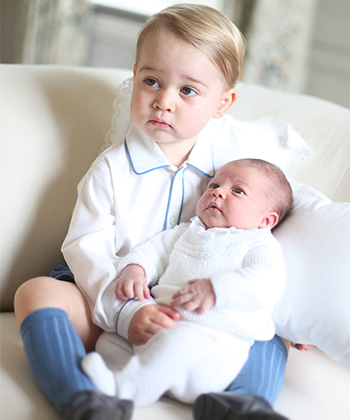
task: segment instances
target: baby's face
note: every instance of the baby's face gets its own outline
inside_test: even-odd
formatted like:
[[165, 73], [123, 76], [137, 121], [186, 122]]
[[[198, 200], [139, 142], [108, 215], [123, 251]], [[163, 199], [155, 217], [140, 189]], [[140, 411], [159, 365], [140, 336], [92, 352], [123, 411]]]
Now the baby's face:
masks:
[[231, 163], [220, 168], [197, 203], [196, 209], [196, 213], [208, 230], [208, 228], [219, 227], [228, 228], [233, 226], [239, 229], [264, 228], [267, 227], [271, 228], [276, 224], [278, 217], [276, 213], [271, 209], [271, 205], [269, 201], [269, 183], [267, 177], [260, 171], [256, 168], [248, 166], [236, 165]]
[[225, 89], [220, 70], [214, 65], [204, 53], [172, 33], [163, 33], [157, 34], [151, 33], [146, 37], [141, 48], [138, 61], [134, 67], [134, 86], [131, 103], [131, 116], [135, 125], [157, 143], [161, 148], [165, 145], [172, 146], [181, 143], [190, 150], [193, 146], [197, 136], [215, 113], [221, 102]]

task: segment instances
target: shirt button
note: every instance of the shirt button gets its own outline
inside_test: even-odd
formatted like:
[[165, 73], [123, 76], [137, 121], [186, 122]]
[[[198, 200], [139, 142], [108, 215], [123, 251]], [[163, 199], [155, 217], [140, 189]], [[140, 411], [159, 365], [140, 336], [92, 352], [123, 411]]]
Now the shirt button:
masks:
[[172, 215], [174, 216], [171, 216], [169, 221], [171, 226], [175, 226], [176, 222], [176, 216]]

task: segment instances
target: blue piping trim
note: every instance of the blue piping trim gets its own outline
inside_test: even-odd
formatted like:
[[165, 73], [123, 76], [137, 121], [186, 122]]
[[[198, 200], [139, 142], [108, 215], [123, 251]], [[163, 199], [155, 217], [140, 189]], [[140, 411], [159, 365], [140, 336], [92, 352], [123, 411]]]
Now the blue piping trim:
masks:
[[209, 174], [203, 171], [197, 167], [193, 165], [188, 163], [187, 165], [192, 167], [197, 170], [201, 173], [209, 178], [213, 178], [215, 175], [215, 169], [213, 169], [213, 173], [214, 173], [213, 175], [209, 175]]
[[183, 171], [182, 176], [182, 196], [180, 210], [178, 219], [177, 224], [181, 223], [180, 222], [181, 217], [183, 208], [184, 198], [184, 192], [185, 194], [184, 187], [184, 178], [185, 170], [188, 168], [187, 164]]
[[210, 178], [213, 178], [215, 176], [216, 170], [215, 172], [214, 158], [213, 153], [212, 146], [211, 144], [211, 149], [212, 165], [213, 175], [209, 175], [209, 174], [203, 171], [199, 168], [189, 163], [187, 163], [187, 165], [192, 167], [197, 170], [204, 175]]
[[133, 297], [135, 298], [129, 300], [125, 302], [118, 313], [115, 325], [115, 330], [117, 333], [118, 329], [119, 328], [117, 328], [120, 316], [124, 308], [132, 301], [136, 299], [136, 297]]
[[125, 137], [124, 143], [126, 150], [130, 163], [132, 170], [136, 175], [142, 175], [153, 171], [159, 169], [167, 167], [170, 167], [170, 165], [164, 165], [152, 168], [152, 169], [142, 172], [137, 172], [133, 164], [129, 149], [128, 148], [126, 141], [126, 139]]
[[[172, 179], [169, 196], [166, 212], [166, 213], [163, 230], [166, 230], [166, 225], [167, 227], [168, 221], [169, 211], [172, 194], [173, 191], [174, 181], [177, 175], [180, 171], [184, 171], [185, 168], [184, 167], [180, 167], [175, 173]], [[181, 207], [180, 214], [182, 210], [182, 208]]]
[[[213, 175], [210, 175], [199, 168], [189, 163], [184, 167], [179, 168], [175, 173], [172, 180], [171, 185], [168, 202], [167, 206], [165, 219], [163, 227], [163, 230], [165, 230], [168, 223], [169, 209], [173, 190], [174, 180], [177, 174], [181, 171], [183, 171], [182, 176], [182, 196], [180, 210], [178, 219], [177, 224], [179, 224], [181, 217], [183, 208], [185, 188], [184, 183], [184, 173], [188, 166], [190, 166], [209, 178], [213, 178], [216, 174], [214, 163], [214, 159], [212, 147], [211, 148], [212, 165], [213, 171]], [[127, 145], [126, 139], [125, 137], [124, 143], [128, 158], [133, 172], [137, 175], [142, 175], [153, 171], [162, 168], [171, 167], [171, 165], [162, 165], [143, 172], [137, 172], [134, 166], [129, 149]], [[118, 322], [120, 312], [123, 310], [126, 304], [122, 308], [117, 317], [116, 326]]]

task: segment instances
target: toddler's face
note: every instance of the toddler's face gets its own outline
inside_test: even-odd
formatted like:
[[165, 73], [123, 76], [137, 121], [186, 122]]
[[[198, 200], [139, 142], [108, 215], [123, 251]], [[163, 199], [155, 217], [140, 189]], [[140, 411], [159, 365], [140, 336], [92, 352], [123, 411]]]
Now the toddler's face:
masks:
[[219, 227], [228, 228], [233, 226], [239, 229], [261, 228], [268, 227], [272, 228], [276, 223], [278, 218], [277, 214], [271, 210], [271, 205], [269, 202], [269, 184], [267, 178], [258, 169], [247, 166], [229, 164], [222, 167], [218, 171], [199, 200], [196, 207], [196, 213], [207, 228]]
[[210, 61], [208, 57], [195, 47], [170, 33], [151, 34], [146, 37], [140, 51], [138, 63], [134, 66], [134, 86], [131, 104], [131, 116], [134, 124], [162, 147], [182, 143], [191, 150], [199, 133], [213, 116], [219, 117], [216, 113], [217, 109], [222, 105], [224, 90], [223, 78], [218, 68]]

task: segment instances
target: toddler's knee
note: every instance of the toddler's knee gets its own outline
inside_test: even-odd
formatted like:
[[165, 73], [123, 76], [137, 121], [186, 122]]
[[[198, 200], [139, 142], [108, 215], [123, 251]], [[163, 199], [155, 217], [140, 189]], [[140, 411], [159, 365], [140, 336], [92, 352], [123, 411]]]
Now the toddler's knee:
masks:
[[29, 297], [30, 299], [30, 296], [38, 283], [41, 281], [41, 277], [37, 278], [34, 278], [25, 282], [22, 284], [20, 286], [15, 293], [14, 300], [14, 305], [15, 313], [21, 306], [22, 308], [24, 301], [25, 303]]
[[38, 277], [27, 281], [20, 286], [17, 290], [14, 297], [14, 308], [15, 314], [17, 321], [20, 325], [25, 317], [36, 310], [45, 307], [45, 299], [42, 298], [48, 286], [47, 282], [51, 279], [47, 277]]

